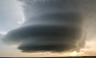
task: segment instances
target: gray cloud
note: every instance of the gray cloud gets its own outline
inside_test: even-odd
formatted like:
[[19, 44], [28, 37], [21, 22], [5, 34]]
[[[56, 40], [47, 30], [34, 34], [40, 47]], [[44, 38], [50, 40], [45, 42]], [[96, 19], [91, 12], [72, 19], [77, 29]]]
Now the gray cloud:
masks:
[[[84, 46], [85, 40], [85, 39], [87, 39], [82, 37], [86, 35], [83, 35], [84, 31], [83, 33], [83, 25], [82, 25], [84, 20], [88, 15], [85, 14], [90, 12], [88, 12], [89, 10], [92, 14], [92, 9], [91, 11], [90, 7], [93, 6], [92, 8], [94, 8], [94, 1], [96, 0], [19, 0], [24, 3], [23, 7], [24, 9], [25, 19], [26, 19], [25, 21], [20, 28], [15, 29], [6, 34], [5, 37], [3, 37], [2, 41], [9, 45], [19, 45], [18, 48], [19, 49], [23, 51], [23, 52], [27, 52], [46, 51], [58, 52], [67, 51], [72, 51], [77, 50], [77, 51]], [[83, 8], [87, 5], [89, 5], [89, 7]], [[88, 9], [87, 11], [85, 10]], [[87, 15], [85, 16], [82, 15]]]

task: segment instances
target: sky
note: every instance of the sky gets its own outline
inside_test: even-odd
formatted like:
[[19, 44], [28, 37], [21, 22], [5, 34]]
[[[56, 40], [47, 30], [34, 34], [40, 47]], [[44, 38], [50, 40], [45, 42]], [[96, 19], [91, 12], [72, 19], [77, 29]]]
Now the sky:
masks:
[[[87, 29], [86, 30], [87, 34], [87, 38], [89, 38], [88, 42], [87, 40], [86, 43], [86, 44], [84, 48], [78, 53], [75, 51], [74, 51], [70, 53], [54, 53], [56, 54], [49, 53], [45, 52], [47, 53], [40, 53], [42, 52], [38, 53], [27, 53], [21, 52], [22, 51], [16, 48], [18, 46], [9, 46], [5, 44], [1, 41], [1, 39], [0, 40], [0, 57], [33, 57], [37, 56], [35, 57], [46, 56], [84, 56], [82, 55], [92, 56], [96, 55], [96, 50], [95, 52], [96, 46], [95, 47], [96, 42], [95, 44], [96, 38], [95, 40], [96, 36], [95, 37], [96, 33], [95, 30], [96, 28], [95, 27], [96, 23], [95, 25], [96, 20], [95, 19], [94, 20], [95, 16], [94, 14], [93, 18], [94, 17], [93, 19], [92, 17], [91, 20], [88, 20], [84, 23], [88, 24], [87, 23], [89, 24]], [[0, 11], [0, 38], [1, 38], [9, 32], [10, 31], [14, 29], [19, 28], [21, 26], [25, 19], [24, 14], [22, 10], [23, 10], [21, 6], [21, 3], [19, 1], [15, 0], [0, 0], [0, 8], [1, 6]], [[87, 19], [90, 19], [90, 15], [89, 14], [89, 18], [88, 16]]]
[[[11, 30], [16, 28], [20, 27], [23, 22], [24, 18], [24, 14], [23, 14], [21, 6], [21, 3], [16, 0], [0, 0], [0, 8], [1, 6], [0, 11], [0, 37], [1, 38]], [[49, 56], [45, 52], [44, 54], [38, 53], [22, 53], [21, 51], [16, 48], [16, 46], [10, 46], [3, 44], [3, 43], [0, 38], [0, 53], [0, 57], [36, 57], [34, 56], [38, 57], [43, 55], [44, 56]], [[52, 54], [51, 54], [50, 56], [56, 56]]]
[[[19, 21], [24, 18], [23, 13], [21, 10], [20, 6], [19, 8], [20, 3], [15, 0], [0, 0], [0, 8], [1, 6], [0, 11], [0, 38], [2, 38], [7, 32], [11, 30], [20, 26], [20, 24], [16, 23]], [[15, 53], [15, 49], [13, 47], [13, 49], [9, 46], [6, 45], [1, 42], [1, 39], [0, 40], [0, 50], [1, 48], [0, 52], [0, 56], [11, 56], [13, 52], [14, 53]], [[10, 51], [11, 50], [13, 51]]]

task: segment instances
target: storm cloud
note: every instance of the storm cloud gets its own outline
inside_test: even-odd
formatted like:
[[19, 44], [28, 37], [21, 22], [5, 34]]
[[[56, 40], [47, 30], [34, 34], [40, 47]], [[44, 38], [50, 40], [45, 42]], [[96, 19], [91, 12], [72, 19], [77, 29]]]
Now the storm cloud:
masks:
[[[9, 31], [2, 39], [3, 42], [8, 45], [18, 45], [18, 49], [22, 50], [24, 52], [37, 52], [41, 51], [55, 52], [72, 51], [78, 51], [83, 47], [84, 47], [86, 36], [83, 29], [83, 23], [86, 18], [90, 12], [90, 14], [92, 13], [95, 6], [92, 5], [96, 4], [93, 2], [96, 1], [96, 0], [18, 0], [21, 1], [23, 4], [23, 9], [25, 17], [25, 22], [19, 28]], [[89, 8], [93, 8], [92, 10]]]

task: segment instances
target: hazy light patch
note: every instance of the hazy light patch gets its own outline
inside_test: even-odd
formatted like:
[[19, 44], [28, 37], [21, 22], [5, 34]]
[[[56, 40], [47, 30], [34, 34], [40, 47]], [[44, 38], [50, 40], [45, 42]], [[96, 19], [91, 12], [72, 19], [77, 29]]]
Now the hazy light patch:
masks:
[[75, 51], [74, 51], [71, 53], [72, 54], [68, 56], [77, 56], [77, 52]]
[[72, 51], [74, 52], [68, 52], [56, 53], [52, 53], [48, 52], [44, 53], [41, 53], [41, 55], [48, 55], [54, 57], [67, 56], [77, 56], [78, 52], [77, 54], [77, 51]]
[[22, 24], [24, 23], [25, 19], [23, 18], [21, 19], [17, 22], [17, 23], [21, 25]]
[[57, 54], [61, 56], [61, 55], [64, 56], [66, 55], [67, 56], [96, 56], [96, 39], [92, 39], [88, 41], [86, 41], [85, 47], [80, 50], [80, 52], [75, 51], [67, 53], [65, 53]]
[[4, 31], [0, 31], [0, 34], [4, 35], [8, 33]]
[[12, 47], [17, 47], [15, 48], [19, 47], [17, 45], [13, 45]]
[[76, 55], [81, 56], [96, 56], [96, 39], [92, 39], [88, 41], [86, 41], [86, 43], [85, 47], [81, 49], [81, 51]]

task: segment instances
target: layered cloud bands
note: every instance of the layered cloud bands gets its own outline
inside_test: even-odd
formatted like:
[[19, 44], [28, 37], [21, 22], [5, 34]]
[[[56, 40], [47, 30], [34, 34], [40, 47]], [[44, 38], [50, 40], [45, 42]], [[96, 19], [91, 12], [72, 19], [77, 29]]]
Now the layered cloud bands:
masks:
[[[70, 51], [79, 51], [83, 46], [84, 48], [85, 39], [87, 39], [83, 37], [85, 37], [83, 30], [83, 23], [84, 19], [86, 16], [82, 16], [82, 14], [85, 15], [87, 12], [82, 11], [86, 8], [83, 7], [86, 6], [85, 4], [89, 4], [89, 6], [95, 3], [92, 3], [93, 0], [91, 2], [89, 0], [85, 3], [85, 0], [81, 1], [83, 0], [19, 0], [25, 5], [23, 5], [25, 17], [25, 21], [22, 25], [22, 26], [7, 33], [3, 39], [2, 39], [5, 44], [12, 45], [18, 45], [18, 49], [22, 50], [24, 52], [37, 52], [42, 51], [40, 52], [46, 51], [51, 52], [49, 51], [53, 52], [57, 52]], [[91, 3], [90, 4], [88, 3], [90, 2]]]

